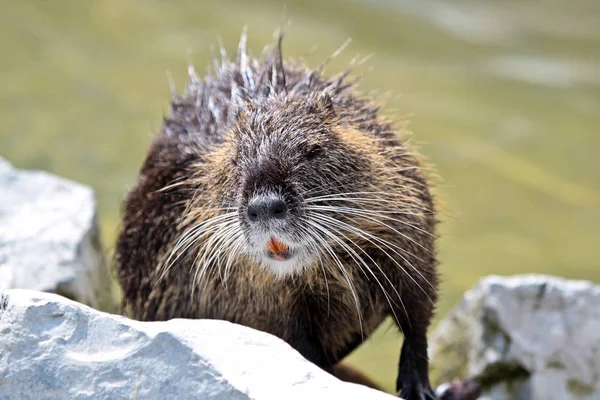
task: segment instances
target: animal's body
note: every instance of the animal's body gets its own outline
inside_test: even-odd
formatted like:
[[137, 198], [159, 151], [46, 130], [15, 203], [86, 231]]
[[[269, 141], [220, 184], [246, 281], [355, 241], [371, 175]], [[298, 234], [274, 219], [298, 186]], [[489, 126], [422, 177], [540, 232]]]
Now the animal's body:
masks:
[[126, 200], [115, 259], [126, 305], [137, 319], [206, 318], [226, 320], [267, 332], [282, 338], [310, 360], [331, 373], [336, 364], [365, 340], [386, 317], [391, 316], [405, 335], [397, 383], [401, 396], [409, 400], [434, 398], [429, 385], [426, 334], [436, 299], [435, 215], [433, 201], [417, 155], [409, 147], [407, 139], [378, 114], [378, 108], [370, 99], [358, 96], [344, 74], [333, 78], [324, 77], [320, 68], [312, 70], [298, 63], [282, 61], [280, 45], [268, 48], [258, 60], [246, 54], [244, 37], [236, 60], [215, 62], [215, 71], [201, 80], [192, 72], [184, 93], [172, 100], [172, 110], [152, 144], [137, 183]]

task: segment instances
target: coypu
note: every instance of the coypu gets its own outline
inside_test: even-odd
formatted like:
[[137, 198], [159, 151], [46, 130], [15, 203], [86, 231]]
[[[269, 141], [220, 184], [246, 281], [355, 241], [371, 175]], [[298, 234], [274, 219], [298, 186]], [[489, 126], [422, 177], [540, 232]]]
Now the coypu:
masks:
[[115, 257], [124, 303], [136, 319], [206, 318], [227, 320], [277, 335], [322, 369], [335, 374], [334, 366], [364, 341], [384, 319], [391, 315], [405, 337], [398, 365], [397, 391], [407, 400], [436, 398], [429, 384], [426, 333], [436, 302], [437, 268], [434, 230], [436, 223], [433, 202], [419, 157], [408, 145], [408, 140], [380, 115], [376, 103], [355, 93], [355, 81], [347, 81], [350, 68], [332, 79], [321, 74], [325, 63], [313, 70], [296, 61], [283, 62], [280, 37], [257, 58], [248, 55], [243, 34], [236, 59], [215, 60], [214, 71], [201, 81], [190, 66], [190, 79], [181, 97], [174, 94], [170, 114], [154, 139], [135, 186], [126, 199]]

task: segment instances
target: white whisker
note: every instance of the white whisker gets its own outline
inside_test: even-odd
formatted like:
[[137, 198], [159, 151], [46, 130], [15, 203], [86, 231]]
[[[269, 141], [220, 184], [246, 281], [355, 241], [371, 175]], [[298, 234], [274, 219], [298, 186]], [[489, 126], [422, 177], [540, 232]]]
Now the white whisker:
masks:
[[428, 232], [404, 221], [384, 215], [381, 215], [376, 212], [371, 212], [356, 208], [344, 207], [316, 206], [307, 207], [307, 210], [326, 211], [336, 212], [342, 214], [347, 214], [354, 215], [358, 214], [362, 217], [371, 221], [376, 222], [390, 229], [395, 233], [401, 236], [430, 253], [433, 252], [414, 239], [407, 235], [371, 216], [374, 216], [393, 221], [412, 228], [422, 233], [435, 237], [435, 236]]
[[[220, 228], [214, 225], [218, 222], [225, 220], [225, 223], [229, 223], [229, 219], [234, 220], [236, 213], [228, 213], [211, 218], [193, 226], [184, 233], [175, 245], [166, 260], [160, 268], [162, 271], [158, 280], [162, 280], [174, 263], [181, 258], [196, 241], [200, 237], [207, 232], [218, 229]], [[205, 231], [201, 231], [204, 227]], [[184, 248], [180, 251], [183, 246]]]
[[374, 242], [374, 240], [381, 243], [400, 257], [416, 271], [420, 274], [417, 268], [412, 265], [407, 259], [395, 250], [389, 247], [386, 242], [378, 237], [356, 227], [346, 223], [324, 215], [319, 215], [318, 218], [323, 218], [329, 222], [339, 224], [347, 230], [366, 240], [375, 246], [381, 251], [393, 262], [419, 287], [432, 303], [434, 303], [427, 293], [411, 274], [409, 274], [399, 262], [381, 247]]
[[[370, 269], [368, 265], [353, 248], [334, 235], [326, 228], [321, 224], [322, 230], [344, 249], [357, 264], [362, 271], [361, 263], [369, 273], [370, 272], [380, 287], [384, 295], [397, 322], [399, 322], [392, 305], [394, 303], [382, 284], [377, 277], [375, 273]], [[408, 318], [408, 314], [400, 295], [395, 287], [380, 267], [370, 255], [363, 250], [353, 241], [337, 229], [333, 228], [334, 231], [352, 243], [363, 252], [380, 271], [394, 290]]]
[[[323, 244], [326, 250], [331, 256], [334, 261], [337, 265], [344, 277], [348, 285], [355, 302], [361, 333], [361, 338], [362, 336], [364, 339], [363, 321], [360, 302], [354, 286], [351, 281], [348, 271], [344, 268], [343, 264], [336, 253], [326, 241], [324, 241]], [[310, 224], [325, 233], [326, 229], [321, 227], [317, 224]]]

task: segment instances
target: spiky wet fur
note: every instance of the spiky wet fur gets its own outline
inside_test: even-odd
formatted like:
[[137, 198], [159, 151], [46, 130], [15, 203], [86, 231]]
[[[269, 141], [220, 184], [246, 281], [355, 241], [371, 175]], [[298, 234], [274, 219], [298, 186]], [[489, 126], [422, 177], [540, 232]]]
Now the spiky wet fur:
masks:
[[[369, 99], [357, 96], [347, 71], [331, 79], [322, 75], [322, 66], [312, 70], [297, 62], [283, 62], [280, 42], [266, 48], [261, 57], [255, 59], [247, 53], [244, 34], [235, 60], [215, 60], [214, 72], [200, 79], [190, 67], [190, 78], [183, 94], [173, 98], [171, 113], [151, 145], [137, 184], [126, 199], [115, 259], [125, 305], [137, 320], [164, 320], [174, 318], [200, 318], [223, 319], [262, 330], [283, 338], [310, 360], [328, 370], [361, 343], [388, 315], [393, 318], [406, 336], [398, 384], [404, 384], [403, 394], [411, 400], [428, 388], [425, 332], [429, 324], [437, 295], [434, 205], [417, 154], [408, 147], [408, 139], [379, 114], [377, 105]], [[310, 182], [298, 195], [305, 203], [305, 230], [319, 256], [299, 272], [278, 276], [244, 251], [243, 226], [236, 219], [240, 199], [244, 196], [239, 189], [239, 171], [251, 156], [238, 149], [253, 140], [253, 129], [265, 129], [328, 130], [336, 139], [327, 144], [328, 163], [323, 168], [335, 169], [336, 182]]]

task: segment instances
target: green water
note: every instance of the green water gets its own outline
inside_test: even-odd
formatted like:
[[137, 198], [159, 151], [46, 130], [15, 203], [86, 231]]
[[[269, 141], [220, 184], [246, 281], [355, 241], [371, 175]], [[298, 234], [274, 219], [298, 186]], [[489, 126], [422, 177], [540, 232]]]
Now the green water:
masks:
[[[184, 84], [188, 59], [201, 71], [212, 55], [210, 49], [219, 34], [225, 46], [234, 51], [243, 23], [249, 27], [249, 46], [257, 54], [282, 20], [291, 20], [283, 48], [288, 57], [304, 57], [313, 67], [351, 37], [352, 45], [334, 61], [329, 71], [338, 72], [353, 56], [374, 54], [363, 70], [362, 89], [392, 93], [385, 110], [403, 120], [407, 115], [423, 153], [435, 163], [442, 178], [438, 191], [444, 206], [439, 248], [444, 278], [439, 314], [447, 312], [464, 291], [484, 275], [539, 272], [600, 281], [600, 264], [595, 253], [600, 243], [600, 5], [597, 0], [411, 1], [407, 0], [353, 1], [300, 0], [287, 2], [287, 7], [276, 1], [212, 1], [104, 0], [90, 1], [3, 0], [0, 10], [0, 154], [21, 168], [43, 169], [93, 186], [97, 192], [105, 246], [111, 251], [116, 231], [120, 201], [135, 179], [151, 137], [160, 127], [162, 114], [168, 112], [169, 88], [166, 71], [170, 72], [179, 89]], [[400, 340], [393, 330], [384, 330], [354, 355], [351, 359], [390, 389], [394, 380]]]

